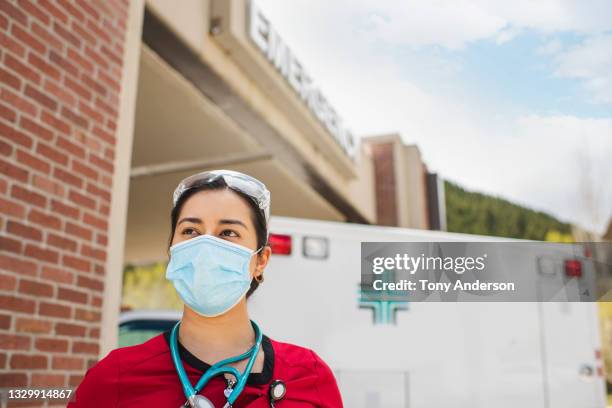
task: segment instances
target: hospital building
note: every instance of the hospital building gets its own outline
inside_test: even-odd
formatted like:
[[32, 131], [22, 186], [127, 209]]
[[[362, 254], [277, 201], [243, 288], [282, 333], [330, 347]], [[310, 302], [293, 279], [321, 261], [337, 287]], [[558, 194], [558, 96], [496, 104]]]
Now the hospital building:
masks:
[[445, 229], [443, 181], [428, 171], [417, 146], [404, 143], [400, 134], [356, 135], [308, 72], [308, 61], [300, 60], [256, 3], [246, 0], [156, 0], [60, 1], [2, 0], [0, 4], [0, 235], [0, 387], [77, 386], [87, 368], [115, 347], [124, 264], [165, 258], [170, 225], [171, 193], [181, 179], [200, 170], [223, 168], [242, 171], [262, 180], [272, 192], [271, 215], [425, 229]]

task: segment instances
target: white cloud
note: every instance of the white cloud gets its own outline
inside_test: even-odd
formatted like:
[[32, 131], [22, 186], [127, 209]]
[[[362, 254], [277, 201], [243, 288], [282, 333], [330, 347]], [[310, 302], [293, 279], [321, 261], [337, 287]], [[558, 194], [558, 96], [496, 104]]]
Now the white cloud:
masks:
[[556, 74], [562, 77], [585, 79], [586, 88], [590, 91], [594, 102], [607, 103], [612, 103], [612, 34], [592, 37], [587, 39], [582, 43], [570, 48], [556, 53], [554, 59], [556, 66]]

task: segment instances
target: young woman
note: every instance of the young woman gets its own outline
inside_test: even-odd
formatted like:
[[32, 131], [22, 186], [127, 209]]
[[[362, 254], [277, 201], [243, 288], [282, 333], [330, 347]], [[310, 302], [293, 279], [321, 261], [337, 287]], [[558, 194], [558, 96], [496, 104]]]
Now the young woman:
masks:
[[272, 250], [267, 246], [270, 194], [263, 183], [245, 174], [226, 170], [219, 170], [195, 174], [183, 180], [174, 191], [171, 218], [170, 259], [166, 274], [185, 304], [182, 318], [172, 329], [140, 345], [116, 349], [88, 370], [69, 407], [129, 407], [136, 406], [159, 407], [276, 407], [281, 408], [342, 407], [341, 397], [333, 373], [325, 362], [312, 350], [294, 345], [275, 341], [261, 333], [257, 324], [249, 319], [246, 300], [263, 280], [265, 269]]

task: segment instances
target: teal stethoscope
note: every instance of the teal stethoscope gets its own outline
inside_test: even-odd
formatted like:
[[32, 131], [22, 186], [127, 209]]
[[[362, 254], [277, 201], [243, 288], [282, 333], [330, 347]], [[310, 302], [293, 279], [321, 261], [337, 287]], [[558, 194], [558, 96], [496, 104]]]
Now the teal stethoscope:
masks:
[[[255, 334], [256, 342], [249, 350], [242, 354], [220, 361], [213, 365], [205, 372], [197, 383], [195, 387], [192, 386], [181, 361], [178, 350], [178, 329], [180, 324], [180, 320], [174, 326], [171, 333], [170, 348], [172, 358], [187, 400], [184, 406], [189, 406], [193, 408], [215, 408], [210, 400], [197, 393], [215, 376], [224, 373], [230, 373], [235, 379], [235, 385], [226, 390], [229, 394], [226, 393], [227, 401], [223, 408], [231, 408], [234, 403], [244, 388], [261, 345], [262, 341], [262, 334], [258, 326], [255, 322], [251, 321]], [[242, 374], [235, 368], [227, 365], [245, 359], [250, 358]]]

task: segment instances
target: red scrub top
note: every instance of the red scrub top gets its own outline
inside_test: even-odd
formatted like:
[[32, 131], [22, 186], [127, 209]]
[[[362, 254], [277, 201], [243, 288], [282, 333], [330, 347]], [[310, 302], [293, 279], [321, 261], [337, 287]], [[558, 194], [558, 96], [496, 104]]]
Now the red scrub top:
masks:
[[[170, 334], [169, 330], [142, 344], [114, 350], [87, 371], [73, 398], [67, 408], [149, 407], [178, 408], [187, 401], [172, 360], [169, 346]], [[314, 407], [337, 408], [343, 407], [336, 381], [329, 366], [312, 350], [294, 345], [275, 341], [263, 335], [264, 367], [261, 373], [251, 373], [244, 389], [234, 404], [232, 408], [270, 408], [269, 384], [275, 380], [282, 380], [287, 387], [284, 398], [274, 403], [275, 408], [310, 408]], [[210, 365], [200, 360], [179, 343], [179, 352], [191, 384], [195, 385]], [[226, 380], [220, 375], [211, 379], [200, 393], [208, 398], [217, 407], [222, 408], [226, 402], [223, 391], [226, 387]]]

